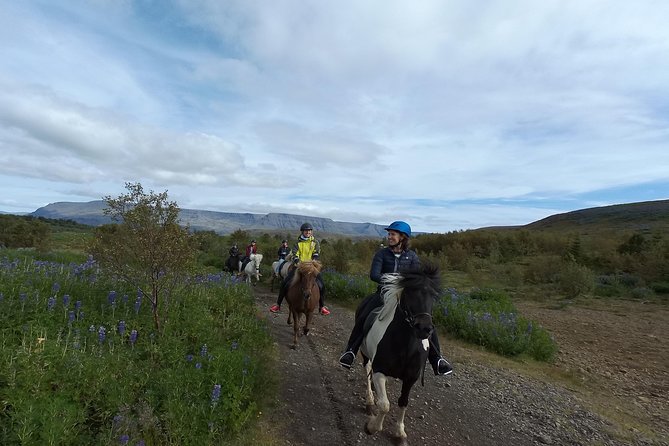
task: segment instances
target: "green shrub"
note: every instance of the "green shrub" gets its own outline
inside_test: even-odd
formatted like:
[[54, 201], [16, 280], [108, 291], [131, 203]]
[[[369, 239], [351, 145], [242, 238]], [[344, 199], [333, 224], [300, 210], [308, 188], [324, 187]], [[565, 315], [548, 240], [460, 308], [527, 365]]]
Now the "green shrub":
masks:
[[605, 297], [617, 297], [621, 295], [621, 291], [618, 287], [614, 285], [602, 284], [596, 284], [593, 291], [596, 296]]
[[661, 294], [669, 294], [669, 282], [656, 282], [651, 285], [652, 290], [656, 293]]
[[551, 361], [557, 351], [557, 346], [548, 333], [535, 323], [517, 314], [515, 308], [506, 294], [496, 290], [475, 290], [469, 294], [459, 294], [455, 289], [449, 289], [446, 295], [441, 298], [433, 312], [435, 323], [456, 336], [473, 343], [481, 345], [499, 354], [510, 356], [522, 354], [527, 354], [540, 361]]
[[574, 262], [564, 262], [561, 266], [558, 281], [558, 288], [569, 297], [575, 297], [587, 293], [593, 289], [594, 285], [594, 278], [591, 270], [587, 267]]
[[344, 302], [358, 302], [370, 294], [376, 292], [376, 284], [370, 280], [368, 276], [359, 274], [358, 275], [344, 274], [331, 270], [325, 270], [322, 275], [328, 299], [338, 300]]

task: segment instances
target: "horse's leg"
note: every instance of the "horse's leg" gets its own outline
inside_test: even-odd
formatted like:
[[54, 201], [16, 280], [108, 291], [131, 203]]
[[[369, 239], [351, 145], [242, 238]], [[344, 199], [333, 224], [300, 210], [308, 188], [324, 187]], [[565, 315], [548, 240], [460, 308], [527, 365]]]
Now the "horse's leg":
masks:
[[310, 329], [310, 325], [313, 315], [313, 311], [309, 312], [307, 312], [305, 319], [305, 324], [303, 328], [303, 334], [306, 336], [308, 333]]
[[398, 405], [400, 409], [400, 413], [397, 422], [396, 431], [396, 435], [400, 441], [399, 445], [407, 445], [407, 436], [404, 427], [404, 419], [408, 404], [410, 391], [416, 380], [406, 380], [402, 382], [401, 394], [398, 400]]
[[295, 311], [291, 309], [291, 313], [293, 313], [293, 344], [292, 349], [297, 349], [297, 342], [299, 327], [300, 318], [300, 314]]
[[367, 361], [365, 364], [366, 376], [367, 380], [366, 401], [366, 411], [367, 415], [373, 415], [374, 412], [373, 409], [375, 403], [374, 398], [372, 387], [372, 383], [371, 376], [372, 372], [371, 361]]
[[389, 413], [390, 405], [386, 391], [386, 383], [387, 379], [385, 375], [379, 372], [375, 372], [372, 376], [377, 394], [377, 401], [376, 405], [378, 409], [378, 414], [370, 416], [366, 425], [366, 432], [369, 434], [374, 434], [382, 430], [385, 417]]

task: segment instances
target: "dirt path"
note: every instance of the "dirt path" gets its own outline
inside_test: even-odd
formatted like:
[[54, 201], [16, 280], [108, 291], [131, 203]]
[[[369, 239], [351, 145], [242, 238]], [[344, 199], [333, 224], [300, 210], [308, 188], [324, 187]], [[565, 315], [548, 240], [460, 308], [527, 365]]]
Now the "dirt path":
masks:
[[[455, 361], [455, 374], [449, 377], [435, 377], [428, 366], [424, 388], [418, 384], [413, 388], [405, 422], [410, 445], [489, 445], [493, 446], [554, 444], [559, 445], [668, 445], [639, 438], [620, 440], [614, 437], [612, 426], [600, 417], [586, 410], [580, 400], [567, 389], [520, 375], [512, 370], [492, 367], [470, 361], [461, 364]], [[364, 433], [366, 418], [364, 411], [365, 376], [359, 360], [350, 372], [339, 366], [338, 358], [353, 324], [352, 311], [330, 304], [331, 316], [316, 316], [310, 336], [299, 338], [299, 348], [292, 351], [292, 328], [286, 324], [287, 306], [277, 317], [267, 311], [277, 296], [260, 286], [254, 289], [259, 312], [266, 317], [278, 352], [277, 373], [281, 380], [275, 408], [266, 415], [266, 426], [271, 429], [277, 445], [394, 445], [394, 439], [391, 435], [397, 412], [396, 400], [399, 395], [399, 383], [392, 381], [388, 391], [391, 402], [391, 414], [382, 432], [371, 436]]]

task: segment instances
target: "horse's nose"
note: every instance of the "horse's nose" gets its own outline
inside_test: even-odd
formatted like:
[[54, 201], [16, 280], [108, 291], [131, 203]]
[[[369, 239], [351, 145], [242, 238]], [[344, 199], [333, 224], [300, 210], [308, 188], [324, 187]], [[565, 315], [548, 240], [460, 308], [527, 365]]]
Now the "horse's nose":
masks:
[[421, 339], [427, 339], [431, 334], [434, 328], [433, 324], [430, 322], [417, 320], [414, 325], [414, 328], [418, 337]]

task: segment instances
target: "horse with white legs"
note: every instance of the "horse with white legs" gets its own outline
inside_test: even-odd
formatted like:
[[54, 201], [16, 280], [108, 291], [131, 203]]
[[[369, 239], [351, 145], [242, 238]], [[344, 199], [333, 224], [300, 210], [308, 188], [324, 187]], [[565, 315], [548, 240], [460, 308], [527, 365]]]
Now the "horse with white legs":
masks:
[[283, 259], [278, 260], [272, 263], [272, 271], [271, 288], [271, 292], [274, 292], [274, 285], [277, 281], [280, 285], [286, 277], [291, 268], [292, 264], [291, 259], [293, 254], [291, 253], [287, 255], [285, 260]]
[[[361, 351], [367, 372], [366, 409], [370, 416], [365, 428], [367, 434], [373, 434], [382, 430], [384, 420], [390, 409], [390, 405], [385, 385], [388, 377], [396, 378], [402, 381], [401, 394], [398, 400], [399, 412], [395, 434], [400, 445], [408, 445], [405, 429], [404, 420], [411, 389], [424, 370], [428, 355], [429, 339], [433, 329], [432, 308], [440, 293], [440, 278], [438, 269], [432, 265], [423, 265], [419, 269], [399, 274], [388, 274], [383, 276], [382, 295], [385, 303], [379, 312], [369, 316], [375, 319], [362, 343]], [[374, 398], [372, 382], [377, 396], [377, 414], [373, 414]]]
[[261, 276], [260, 271], [260, 264], [262, 260], [263, 256], [262, 254], [251, 254], [249, 257], [250, 260], [242, 270], [242, 276], [249, 285], [252, 284], [251, 277], [254, 276], [257, 284], [259, 281]]

